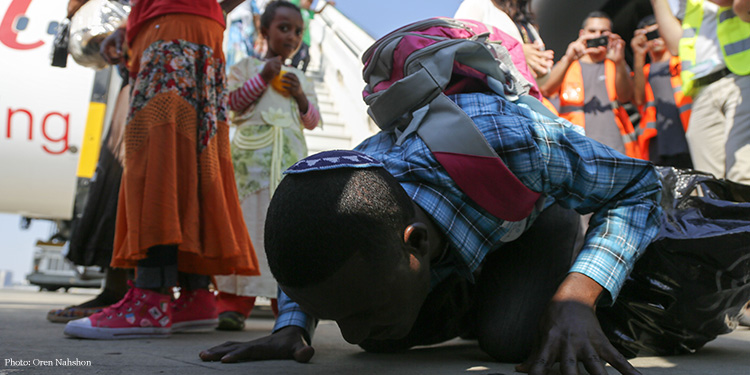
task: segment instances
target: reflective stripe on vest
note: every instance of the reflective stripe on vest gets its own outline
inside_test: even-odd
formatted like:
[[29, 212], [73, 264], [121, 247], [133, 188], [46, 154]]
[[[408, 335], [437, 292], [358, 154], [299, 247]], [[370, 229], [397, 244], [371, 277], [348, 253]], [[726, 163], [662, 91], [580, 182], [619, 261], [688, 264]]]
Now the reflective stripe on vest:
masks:
[[[649, 160], [649, 145], [651, 140], [657, 136], [656, 99], [654, 95], [653, 90], [648, 79], [650, 72], [650, 64], [644, 65], [645, 87], [645, 98], [646, 102], [642, 109], [642, 115], [641, 122], [637, 130], [639, 147], [642, 159]], [[682, 85], [680, 67], [680, 59], [677, 57], [672, 57], [669, 62], [670, 80], [674, 97], [674, 102], [678, 109], [684, 130], [687, 131], [692, 104], [692, 100], [690, 96], [684, 95], [681, 89]]]
[[[720, 7], [717, 16], [717, 37], [720, 44], [725, 64], [730, 71], [738, 75], [750, 75], [750, 24], [743, 21], [736, 16], [731, 7]], [[703, 6], [704, 0], [687, 0], [685, 16], [682, 22], [683, 35], [679, 42], [679, 56], [682, 62], [682, 71], [681, 76], [683, 83], [683, 92], [687, 95], [694, 95], [694, 74], [690, 70], [696, 63], [695, 45], [704, 15]]]
[[[560, 105], [559, 115], [571, 122], [585, 128], [585, 114], [583, 110], [585, 98], [584, 93], [584, 85], [580, 61], [572, 62], [565, 75], [559, 91]], [[616, 124], [622, 137], [625, 148], [626, 155], [636, 158], [640, 157], [640, 153], [637, 142], [637, 134], [630, 120], [626, 110], [621, 106], [617, 100], [617, 96], [615, 84], [616, 74], [616, 67], [615, 63], [608, 59], [604, 61], [605, 67], [606, 87]]]

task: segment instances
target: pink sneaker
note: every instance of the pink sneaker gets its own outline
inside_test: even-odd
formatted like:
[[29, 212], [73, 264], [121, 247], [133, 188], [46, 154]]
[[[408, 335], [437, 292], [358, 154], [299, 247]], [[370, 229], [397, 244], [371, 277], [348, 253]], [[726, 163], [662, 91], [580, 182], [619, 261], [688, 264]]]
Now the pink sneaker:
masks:
[[218, 315], [215, 295], [207, 289], [200, 289], [189, 291], [183, 289], [180, 293], [180, 297], [172, 303], [172, 332], [179, 332], [205, 330], [212, 330], [218, 326]]
[[170, 296], [132, 286], [123, 299], [99, 312], [88, 317], [67, 322], [64, 332], [66, 335], [80, 338], [99, 339], [120, 339], [162, 337], [169, 336], [172, 324], [171, 314]]

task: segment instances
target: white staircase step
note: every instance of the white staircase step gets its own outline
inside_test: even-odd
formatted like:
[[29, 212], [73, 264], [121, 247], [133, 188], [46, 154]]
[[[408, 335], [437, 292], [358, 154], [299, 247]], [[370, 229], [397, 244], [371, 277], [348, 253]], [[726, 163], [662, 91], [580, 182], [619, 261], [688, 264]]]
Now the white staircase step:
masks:
[[351, 149], [351, 136], [345, 135], [337, 135], [326, 133], [315, 131], [317, 130], [310, 131], [305, 130], [305, 137], [307, 144], [309, 154], [311, 155], [318, 152], [335, 149]]
[[352, 146], [352, 136], [348, 131], [347, 126], [340, 118], [339, 111], [336, 104], [330, 95], [330, 91], [324, 80], [323, 73], [309, 68], [306, 75], [313, 80], [316, 94], [318, 101], [317, 105], [323, 122], [323, 127], [312, 130], [305, 130], [304, 133], [308, 148], [310, 154], [332, 149], [350, 149]]

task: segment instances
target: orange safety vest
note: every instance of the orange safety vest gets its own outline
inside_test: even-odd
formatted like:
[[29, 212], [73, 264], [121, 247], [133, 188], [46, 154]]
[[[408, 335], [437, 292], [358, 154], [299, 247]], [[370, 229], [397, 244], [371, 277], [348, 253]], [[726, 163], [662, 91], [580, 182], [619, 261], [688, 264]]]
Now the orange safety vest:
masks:
[[[644, 65], [644, 76], [646, 77], [645, 88], [645, 99], [646, 103], [641, 107], [641, 122], [637, 130], [639, 146], [642, 154], [642, 159], [649, 160], [649, 145], [652, 138], [657, 137], [656, 102], [652, 88], [648, 80], [650, 69], [650, 64]], [[690, 96], [684, 95], [682, 88], [682, 80], [680, 76], [681, 70], [680, 58], [674, 55], [669, 62], [669, 66], [671, 79], [670, 80], [674, 95], [674, 102], [678, 109], [684, 130], [687, 131], [689, 119], [691, 114], [692, 100]]]
[[[560, 101], [560, 105], [559, 116], [569, 121], [585, 128], [584, 99], [584, 83], [579, 61], [574, 61], [570, 66], [565, 75], [559, 91]], [[617, 95], [615, 85], [616, 67], [613, 61], [606, 59], [605, 66], [606, 86], [615, 120], [622, 136], [626, 151], [626, 155], [635, 158], [641, 157], [634, 128], [625, 109], [620, 104], [617, 100]]]

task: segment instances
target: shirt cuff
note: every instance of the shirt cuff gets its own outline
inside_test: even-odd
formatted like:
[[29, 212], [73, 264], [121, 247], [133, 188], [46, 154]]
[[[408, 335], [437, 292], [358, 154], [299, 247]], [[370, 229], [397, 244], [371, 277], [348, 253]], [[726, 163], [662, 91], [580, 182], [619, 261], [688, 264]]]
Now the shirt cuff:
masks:
[[606, 306], [612, 305], [617, 297], [630, 271], [630, 267], [622, 263], [616, 264], [608, 257], [615, 255], [606, 250], [604, 256], [601, 249], [597, 250], [590, 247], [581, 250], [570, 272], [575, 272], [583, 274], [594, 280], [604, 288], [608, 293], [601, 296], [598, 304]]
[[279, 313], [272, 331], [274, 333], [283, 328], [290, 326], [297, 326], [302, 328], [305, 332], [305, 338], [310, 345], [311, 343], [318, 320], [311, 317], [302, 311], [299, 306], [294, 302], [279, 288], [277, 293], [278, 297], [278, 303]]

